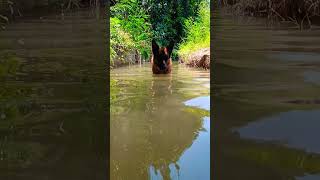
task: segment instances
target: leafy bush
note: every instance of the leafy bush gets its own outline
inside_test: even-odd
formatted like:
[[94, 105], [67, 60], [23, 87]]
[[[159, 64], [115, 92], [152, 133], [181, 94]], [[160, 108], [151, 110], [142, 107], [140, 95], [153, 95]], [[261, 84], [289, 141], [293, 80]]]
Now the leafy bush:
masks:
[[[111, 59], [119, 59], [126, 52], [138, 51], [141, 56], [146, 59], [150, 57], [151, 49], [151, 40], [154, 39], [162, 46], [167, 46], [172, 41], [176, 43], [183, 41], [181, 48], [181, 53], [187, 50], [192, 51], [196, 46], [205, 47], [210, 45], [210, 36], [209, 31], [210, 25], [209, 0], [178, 0], [174, 1], [170, 0], [161, 0], [163, 1], [153, 0], [142, 1], [140, 0], [119, 0], [115, 5], [111, 7]], [[177, 51], [173, 51], [173, 60], [178, 56]]]
[[201, 4], [198, 16], [195, 18], [189, 18], [185, 21], [184, 26], [187, 35], [186, 36], [180, 44], [179, 47], [178, 54], [182, 57], [200, 49], [210, 47], [210, 3], [204, 0]]
[[150, 17], [147, 14], [145, 10], [139, 5], [139, 1], [135, 0], [124, 0], [118, 2], [115, 6], [111, 7], [111, 20], [110, 25], [111, 39], [110, 37], [111, 45], [111, 59], [113, 59], [117, 56], [121, 55], [124, 52], [130, 50], [136, 50], [146, 58], [148, 57], [151, 51], [150, 43], [151, 41], [151, 25], [149, 21]]
[[114, 17], [115, 18], [110, 18], [110, 50], [111, 60], [112, 60], [118, 56], [120, 56], [126, 52], [132, 50], [134, 47], [134, 43], [129, 33], [125, 32], [121, 26], [120, 21], [118, 18]]

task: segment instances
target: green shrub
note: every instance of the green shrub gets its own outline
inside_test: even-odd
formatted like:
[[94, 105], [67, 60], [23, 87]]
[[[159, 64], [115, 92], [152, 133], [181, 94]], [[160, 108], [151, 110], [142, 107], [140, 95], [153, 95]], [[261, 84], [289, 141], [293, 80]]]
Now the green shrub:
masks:
[[125, 32], [121, 26], [119, 18], [113, 17], [111, 18], [110, 19], [110, 52], [111, 60], [112, 60], [124, 53], [133, 49], [134, 47], [134, 43], [129, 33]]
[[110, 28], [111, 36], [110, 40], [111, 46], [111, 59], [114, 59], [115, 57], [120, 55], [131, 50], [137, 50], [144, 58], [148, 57], [151, 51], [151, 25], [149, 21], [150, 19], [149, 15], [139, 6], [139, 2], [134, 0], [124, 0], [118, 2], [115, 6], [111, 7], [111, 17]]
[[185, 56], [193, 52], [203, 48], [206, 48], [210, 47], [210, 3], [204, 0], [201, 4], [199, 12], [197, 17], [195, 18], [189, 18], [185, 21], [184, 26], [187, 35], [179, 45], [179, 49], [178, 52], [179, 56]]

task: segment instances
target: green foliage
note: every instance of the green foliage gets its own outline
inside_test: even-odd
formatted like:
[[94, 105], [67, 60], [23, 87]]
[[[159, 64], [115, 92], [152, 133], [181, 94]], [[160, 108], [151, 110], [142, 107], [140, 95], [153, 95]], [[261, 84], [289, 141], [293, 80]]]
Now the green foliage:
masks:
[[111, 43], [111, 59], [115, 58], [116, 56], [120, 56], [126, 51], [132, 50], [136, 50], [145, 56], [148, 56], [150, 51], [151, 51], [150, 47], [151, 37], [151, 25], [149, 21], [150, 18], [144, 10], [142, 9], [138, 0], [124, 0], [118, 2], [115, 6], [111, 7], [111, 17], [110, 21], [111, 27], [110, 25], [111, 37], [110, 39]]
[[190, 18], [186, 20], [184, 24], [185, 30], [187, 35], [179, 46], [179, 49], [178, 54], [182, 56], [184, 56], [202, 48], [205, 48], [210, 47], [210, 7], [208, 2], [205, 1], [201, 3], [201, 4], [199, 12], [198, 17], [194, 18]]
[[[111, 40], [111, 46], [110, 48], [112, 60], [117, 59], [121, 60], [126, 52], [130, 52], [137, 50], [143, 58], [147, 59], [150, 55], [151, 51], [151, 40], [154, 39], [158, 42], [160, 46], [167, 46], [172, 41], [179, 44], [182, 40], [186, 40], [183, 42], [191, 42], [187, 45], [190, 46], [193, 42], [209, 44], [209, 28], [210, 23], [209, 2], [206, 0], [177, 0], [173, 1], [169, 0], [119, 0], [115, 5], [111, 7]], [[172, 59], [176, 59], [178, 55], [176, 51], [173, 51]]]
[[197, 16], [199, 8], [199, 6], [203, 0], [177, 0], [173, 1], [169, 0], [161, 0], [163, 1], [155, 0], [148, 0], [148, 7], [150, 7], [151, 22], [153, 29], [153, 35], [155, 39], [157, 39], [161, 46], [165, 46], [169, 44], [169, 41], [180, 42], [185, 35], [184, 26], [183, 24], [186, 19]]
[[129, 51], [134, 48], [134, 44], [133, 39], [132, 39], [130, 34], [124, 31], [122, 27], [121, 26], [120, 21], [118, 18], [114, 17], [115, 18], [110, 18], [110, 49], [111, 59], [114, 59], [119, 53], [119, 55], [125, 53], [123, 52]]

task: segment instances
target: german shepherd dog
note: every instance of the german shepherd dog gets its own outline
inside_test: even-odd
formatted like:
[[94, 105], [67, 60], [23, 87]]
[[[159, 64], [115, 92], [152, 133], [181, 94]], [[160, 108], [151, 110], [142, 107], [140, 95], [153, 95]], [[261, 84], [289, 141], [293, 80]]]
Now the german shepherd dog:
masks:
[[160, 48], [156, 42], [154, 41], [156, 40], [152, 40], [152, 56], [151, 61], [153, 74], [166, 74], [171, 73], [172, 65], [172, 63], [171, 56], [174, 45], [174, 44], [172, 41], [169, 46]]

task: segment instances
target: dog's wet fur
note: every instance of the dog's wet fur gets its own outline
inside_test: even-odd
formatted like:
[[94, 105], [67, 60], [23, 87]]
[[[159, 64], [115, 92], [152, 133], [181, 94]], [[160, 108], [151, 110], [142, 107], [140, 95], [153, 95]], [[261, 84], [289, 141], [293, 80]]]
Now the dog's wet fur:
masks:
[[152, 70], [154, 74], [166, 74], [171, 73], [172, 65], [172, 63], [171, 56], [174, 45], [174, 44], [172, 41], [169, 46], [165, 47], [159, 47], [155, 40], [152, 40], [152, 59], [151, 57]]

